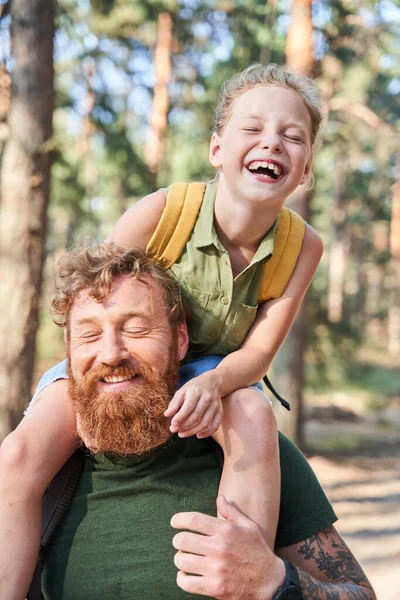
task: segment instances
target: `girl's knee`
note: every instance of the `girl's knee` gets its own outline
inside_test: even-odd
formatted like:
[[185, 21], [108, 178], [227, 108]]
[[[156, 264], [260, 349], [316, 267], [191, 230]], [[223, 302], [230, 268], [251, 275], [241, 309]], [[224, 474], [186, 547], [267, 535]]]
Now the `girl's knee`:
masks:
[[5, 438], [0, 447], [0, 464], [2, 471], [6, 471], [11, 475], [15, 470], [22, 469], [26, 463], [28, 458], [28, 450], [26, 440], [16, 431], [11, 433]]
[[[29, 440], [17, 430], [8, 435], [1, 444], [0, 449], [0, 484], [4, 494], [8, 490], [12, 490], [13, 494], [25, 495], [23, 493], [35, 494], [37, 485], [39, 478], [30, 450]], [[44, 490], [39, 489], [37, 493], [43, 493]]]
[[230, 413], [232, 418], [240, 420], [244, 418], [249, 419], [256, 424], [260, 424], [262, 428], [276, 427], [276, 420], [270, 403], [267, 397], [255, 389], [251, 388], [244, 388], [234, 392], [225, 398], [223, 402], [224, 410]]
[[276, 420], [271, 406], [268, 400], [263, 394], [252, 388], [247, 388], [235, 391], [223, 401], [224, 411], [223, 420], [226, 419], [226, 424], [230, 427], [243, 434], [251, 437], [252, 445], [256, 444], [262, 449], [268, 452], [277, 444], [277, 439], [278, 433]]

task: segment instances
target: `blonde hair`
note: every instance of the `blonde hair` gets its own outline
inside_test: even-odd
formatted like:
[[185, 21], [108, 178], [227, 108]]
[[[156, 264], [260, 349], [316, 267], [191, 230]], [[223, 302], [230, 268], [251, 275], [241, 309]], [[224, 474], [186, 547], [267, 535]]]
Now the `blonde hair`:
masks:
[[314, 145], [321, 127], [323, 118], [322, 104], [319, 91], [313, 79], [290, 72], [283, 66], [272, 63], [267, 65], [255, 64], [238, 73], [222, 85], [220, 93], [220, 102], [216, 110], [214, 131], [220, 135], [230, 118], [235, 100], [244, 93], [255, 87], [264, 86], [277, 86], [291, 89], [298, 93], [305, 105], [311, 117], [311, 144]]
[[114, 280], [122, 274], [143, 281], [143, 276], [148, 275], [162, 290], [169, 321], [173, 328], [179, 324], [185, 322], [187, 313], [185, 304], [178, 281], [164, 269], [162, 265], [149, 258], [142, 250], [136, 249], [126, 250], [114, 244], [102, 242], [76, 246], [59, 260], [56, 282], [56, 291], [51, 304], [51, 311], [54, 322], [61, 327], [68, 325], [68, 319], [72, 306], [80, 292], [88, 291], [90, 297], [100, 304], [109, 298]]

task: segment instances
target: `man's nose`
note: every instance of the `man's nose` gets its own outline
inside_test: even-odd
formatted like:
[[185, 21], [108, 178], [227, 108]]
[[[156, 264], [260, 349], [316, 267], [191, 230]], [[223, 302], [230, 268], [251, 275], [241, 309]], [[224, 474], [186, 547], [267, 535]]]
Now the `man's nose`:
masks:
[[99, 362], [109, 365], [115, 365], [128, 358], [129, 354], [122, 337], [118, 332], [104, 332], [103, 335], [101, 349], [98, 358]]

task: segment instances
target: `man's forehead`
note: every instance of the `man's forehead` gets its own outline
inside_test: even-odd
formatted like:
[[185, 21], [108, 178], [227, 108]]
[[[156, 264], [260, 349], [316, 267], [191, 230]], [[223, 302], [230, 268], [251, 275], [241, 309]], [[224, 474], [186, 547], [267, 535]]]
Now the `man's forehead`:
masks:
[[123, 275], [116, 278], [113, 282], [110, 294], [102, 301], [98, 302], [91, 296], [92, 290], [88, 288], [81, 291], [77, 296], [72, 304], [70, 316], [72, 320], [98, 315], [102, 313], [114, 311], [128, 313], [140, 313], [157, 316], [161, 316], [165, 311], [165, 305], [161, 288], [152, 278], [147, 275], [143, 275], [139, 280], [128, 275]]

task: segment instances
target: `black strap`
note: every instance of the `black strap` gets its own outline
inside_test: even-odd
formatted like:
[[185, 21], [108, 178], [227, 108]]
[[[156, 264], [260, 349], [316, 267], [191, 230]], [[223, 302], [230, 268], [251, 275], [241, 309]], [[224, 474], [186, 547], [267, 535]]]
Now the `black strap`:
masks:
[[50, 546], [56, 535], [57, 531], [63, 520], [67, 512], [73, 498], [83, 470], [85, 459], [85, 449], [82, 448], [76, 451], [65, 464], [52, 481], [47, 489], [42, 502], [42, 531], [39, 557], [32, 582], [27, 597], [28, 600], [42, 600], [41, 587], [41, 578], [44, 554]]
[[54, 539], [58, 529], [66, 514], [73, 498], [82, 473], [85, 459], [85, 453], [84, 449], [78, 449], [69, 459], [51, 482], [43, 498], [42, 505], [42, 524], [41, 551], [44, 552], [51, 544]]
[[265, 383], [268, 388], [279, 401], [285, 409], [286, 408], [289, 412], [291, 409], [290, 404], [283, 398], [282, 398], [272, 385], [266, 374], [263, 378], [264, 383]]
[[43, 600], [43, 596], [41, 592], [41, 579], [43, 564], [43, 560], [41, 552], [38, 559], [32, 581], [27, 596], [27, 600]]

